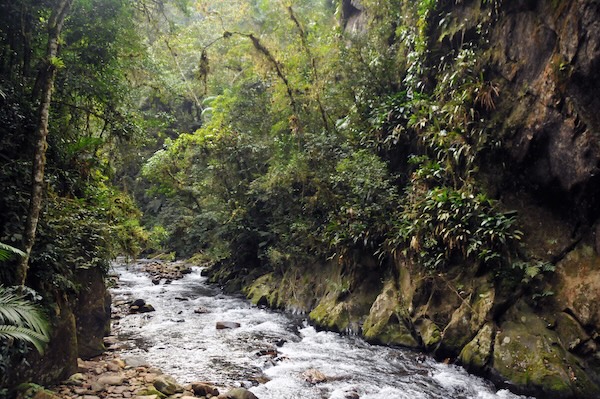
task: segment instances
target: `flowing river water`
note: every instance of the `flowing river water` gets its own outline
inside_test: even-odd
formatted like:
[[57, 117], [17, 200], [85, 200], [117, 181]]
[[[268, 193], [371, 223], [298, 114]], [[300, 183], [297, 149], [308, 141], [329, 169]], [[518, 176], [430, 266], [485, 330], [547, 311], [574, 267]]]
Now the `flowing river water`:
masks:
[[[192, 273], [169, 284], [154, 285], [139, 264], [116, 263], [113, 267], [120, 277], [118, 286], [112, 289], [113, 301], [128, 301], [140, 298], [154, 306], [155, 312], [124, 316], [113, 329], [124, 342], [123, 357], [145, 362], [173, 376], [180, 382], [207, 381], [219, 387], [242, 386], [248, 388], [261, 399], [337, 399], [350, 398], [373, 399], [471, 399], [507, 399], [526, 398], [503, 390], [497, 390], [487, 381], [469, 374], [457, 366], [443, 364], [409, 350], [370, 345], [360, 338], [317, 330], [306, 323], [305, 317], [256, 307], [243, 298], [222, 293], [219, 288], [209, 284], [199, 268], [194, 268]], [[306, 381], [310, 370], [317, 370], [327, 377], [327, 381], [314, 384]], [[242, 326], [234, 329], [215, 329], [218, 321], [238, 322]], [[201, 308], [204, 313], [194, 313]]]

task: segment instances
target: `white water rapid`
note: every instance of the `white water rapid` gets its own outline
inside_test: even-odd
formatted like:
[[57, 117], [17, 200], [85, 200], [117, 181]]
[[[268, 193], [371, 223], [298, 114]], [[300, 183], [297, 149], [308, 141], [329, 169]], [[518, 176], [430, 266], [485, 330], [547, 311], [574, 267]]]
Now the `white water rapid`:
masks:
[[[245, 386], [262, 399], [342, 399], [346, 398], [377, 399], [508, 399], [525, 398], [503, 390], [497, 390], [486, 380], [470, 375], [459, 367], [442, 364], [412, 351], [371, 345], [357, 337], [345, 336], [330, 332], [317, 331], [299, 316], [258, 308], [242, 298], [223, 294], [217, 287], [208, 285], [199, 268], [194, 268], [192, 273], [168, 285], [154, 285], [138, 264], [115, 264], [114, 269], [120, 276], [118, 287], [112, 289], [113, 301], [144, 299], [155, 308], [156, 312], [126, 315], [113, 328], [121, 339], [129, 343], [121, 356], [139, 358], [173, 376], [181, 382], [208, 381], [219, 387]], [[306, 381], [305, 372], [316, 369], [328, 378], [325, 382], [313, 384]], [[216, 330], [215, 326], [218, 321], [240, 322], [241, 328]], [[276, 348], [278, 356], [260, 355], [260, 351]], [[207, 313], [194, 313], [198, 308], [207, 309]]]

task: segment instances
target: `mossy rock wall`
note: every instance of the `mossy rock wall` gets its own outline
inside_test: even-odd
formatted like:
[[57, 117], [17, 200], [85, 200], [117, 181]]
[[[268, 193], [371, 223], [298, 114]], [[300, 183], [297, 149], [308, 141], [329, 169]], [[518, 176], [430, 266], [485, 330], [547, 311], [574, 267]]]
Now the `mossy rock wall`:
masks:
[[[591, 316], [587, 319], [591, 324], [583, 325], [566, 304], [575, 303], [560, 292], [541, 306], [522, 292], [502, 292], [490, 272], [479, 276], [475, 265], [458, 265], [444, 273], [434, 275], [422, 272], [409, 260], [398, 256], [392, 267], [383, 267], [367, 257], [356, 256], [353, 264], [335, 260], [321, 265], [315, 264], [309, 268], [291, 267], [282, 275], [272, 272], [248, 281], [244, 291], [253, 303], [308, 314], [311, 321], [321, 328], [348, 333], [360, 333], [369, 341], [380, 344], [405, 346], [429, 352], [438, 358], [456, 362], [465, 366], [469, 371], [491, 378], [500, 385], [521, 393], [561, 398], [596, 398], [600, 393], [597, 382], [596, 345], [597, 335], [589, 333], [595, 319]], [[556, 277], [571, 294], [577, 273], [564, 271], [587, 265], [595, 270], [599, 257], [584, 246], [565, 258]], [[558, 310], [557, 306], [565, 306], [566, 312]], [[588, 287], [582, 282], [581, 289]]]

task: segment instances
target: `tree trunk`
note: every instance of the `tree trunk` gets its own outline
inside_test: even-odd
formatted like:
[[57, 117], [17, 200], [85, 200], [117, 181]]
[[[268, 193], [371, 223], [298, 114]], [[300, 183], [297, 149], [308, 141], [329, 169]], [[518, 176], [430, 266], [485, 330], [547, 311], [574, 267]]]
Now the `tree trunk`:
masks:
[[48, 39], [46, 55], [46, 59], [42, 67], [40, 80], [41, 86], [40, 102], [32, 171], [32, 182], [30, 202], [23, 238], [23, 243], [25, 255], [21, 260], [16, 271], [16, 280], [21, 285], [25, 285], [27, 277], [29, 259], [34, 242], [40, 213], [42, 206], [44, 183], [44, 172], [46, 161], [46, 156], [49, 114], [50, 106], [56, 71], [55, 61], [58, 51], [59, 38], [66, 17], [74, 0], [57, 0], [48, 22]]

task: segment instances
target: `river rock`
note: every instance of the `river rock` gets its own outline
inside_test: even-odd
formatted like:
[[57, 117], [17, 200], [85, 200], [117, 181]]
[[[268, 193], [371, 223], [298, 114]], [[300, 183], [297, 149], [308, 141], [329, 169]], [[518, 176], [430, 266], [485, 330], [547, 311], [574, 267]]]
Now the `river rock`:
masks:
[[238, 328], [242, 325], [240, 323], [234, 322], [222, 321], [220, 321], [216, 323], [216, 329], [233, 329]]
[[139, 306], [130, 306], [129, 311], [131, 313], [146, 313], [155, 311], [155, 309], [151, 304], [147, 303], [143, 304], [145, 305]]
[[82, 386], [86, 380], [86, 377], [81, 373], [76, 373], [72, 375], [71, 375], [67, 381], [65, 383], [69, 385]]
[[122, 385], [124, 381], [124, 376], [122, 375], [105, 375], [107, 376], [102, 376], [98, 378], [97, 382], [106, 386], [107, 385]]
[[224, 394], [220, 394], [220, 395], [216, 397], [219, 399], [258, 399], [256, 395], [250, 391], [244, 388], [235, 388], [231, 390]]
[[160, 375], [154, 380], [153, 385], [158, 391], [168, 396], [173, 395], [178, 392], [180, 393], [184, 391], [183, 387], [176, 382], [172, 377], [164, 375]]
[[313, 369], [307, 369], [302, 375], [305, 380], [306, 381], [312, 384], [316, 384], [321, 383], [327, 381], [327, 377], [321, 372], [319, 370]]
[[95, 393], [101, 392], [105, 390], [105, 389], [104, 385], [96, 381], [97, 382], [92, 382], [89, 389], [90, 392]]
[[130, 305], [130, 307], [135, 306], [140, 307], [146, 304], [146, 301], [143, 299], [135, 299]]
[[148, 367], [149, 365], [146, 359], [143, 358], [138, 356], [132, 356], [123, 358], [123, 359], [128, 368], [129, 367], [133, 368], [142, 367]]
[[269, 349], [264, 349], [257, 352], [256, 355], [256, 356], [260, 357], [264, 356], [275, 357], [279, 354], [278, 353], [277, 349], [273, 348], [267, 348]]
[[193, 383], [191, 384], [194, 394], [199, 397], [210, 395], [214, 396], [218, 396], [219, 392], [217, 388], [206, 383], [200, 382], [196, 382], [198, 383]]
[[198, 314], [202, 314], [209, 313], [209, 311], [208, 309], [201, 306], [201, 307], [198, 308], [194, 310], [194, 313]]

